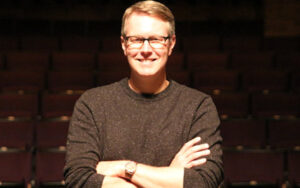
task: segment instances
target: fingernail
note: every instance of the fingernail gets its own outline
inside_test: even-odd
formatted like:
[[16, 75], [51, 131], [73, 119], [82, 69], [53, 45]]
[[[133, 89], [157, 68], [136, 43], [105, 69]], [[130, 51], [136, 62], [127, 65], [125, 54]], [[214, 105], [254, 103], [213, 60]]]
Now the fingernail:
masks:
[[196, 137], [196, 140], [199, 141], [202, 139], [200, 137]]

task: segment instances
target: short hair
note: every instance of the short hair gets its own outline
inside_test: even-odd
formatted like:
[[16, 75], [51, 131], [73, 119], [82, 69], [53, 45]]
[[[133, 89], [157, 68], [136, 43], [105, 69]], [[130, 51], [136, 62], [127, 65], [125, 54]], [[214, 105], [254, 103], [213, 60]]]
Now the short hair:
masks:
[[169, 31], [169, 35], [174, 35], [175, 33], [175, 21], [174, 16], [169, 8], [167, 7], [163, 4], [159, 2], [151, 0], [148, 0], [144, 1], [140, 1], [134, 4], [125, 10], [124, 14], [123, 14], [121, 30], [121, 35], [123, 36], [125, 35], [125, 31], [124, 29], [125, 23], [129, 16], [133, 14], [134, 13], [143, 13], [147, 14], [151, 16], [157, 16], [163, 20], [168, 22], [170, 27]]

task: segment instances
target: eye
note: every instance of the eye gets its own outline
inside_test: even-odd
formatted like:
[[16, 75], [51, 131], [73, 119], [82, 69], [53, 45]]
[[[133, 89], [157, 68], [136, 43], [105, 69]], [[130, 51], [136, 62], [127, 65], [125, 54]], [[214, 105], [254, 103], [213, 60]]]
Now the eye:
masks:
[[150, 38], [148, 39], [152, 42], [163, 42], [163, 38], [153, 37], [154, 38]]
[[136, 43], [144, 42], [142, 41], [145, 39], [137, 37], [132, 37], [130, 38], [129, 38], [131, 42]]

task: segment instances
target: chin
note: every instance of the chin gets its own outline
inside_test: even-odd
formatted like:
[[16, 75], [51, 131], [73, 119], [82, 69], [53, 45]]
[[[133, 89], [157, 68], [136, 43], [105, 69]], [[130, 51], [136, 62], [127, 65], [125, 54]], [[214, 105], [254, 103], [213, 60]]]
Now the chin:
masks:
[[161, 75], [159, 74], [165, 71], [164, 66], [161, 66], [159, 61], [154, 61], [149, 64], [142, 64], [141, 62], [137, 61], [136, 61], [131, 64], [130, 64], [132, 72], [133, 73], [141, 77], [152, 77], [157, 75]]
[[164, 69], [152, 68], [145, 68], [138, 70], [134, 70], [134, 74], [135, 72], [138, 76], [143, 77], [152, 77], [162, 75], [161, 73], [164, 73]]
[[149, 77], [154, 76], [158, 73], [154, 71], [139, 71], [137, 72], [139, 76], [145, 77]]

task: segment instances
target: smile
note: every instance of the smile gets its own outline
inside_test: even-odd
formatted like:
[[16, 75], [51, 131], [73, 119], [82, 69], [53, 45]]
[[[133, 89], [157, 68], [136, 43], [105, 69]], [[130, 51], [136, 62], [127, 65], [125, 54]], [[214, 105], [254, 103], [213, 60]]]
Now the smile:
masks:
[[138, 61], [144, 65], [149, 65], [153, 63], [156, 59], [138, 59]]
[[156, 60], [155, 58], [151, 59], [137, 59], [138, 61], [143, 62], [152, 62]]

